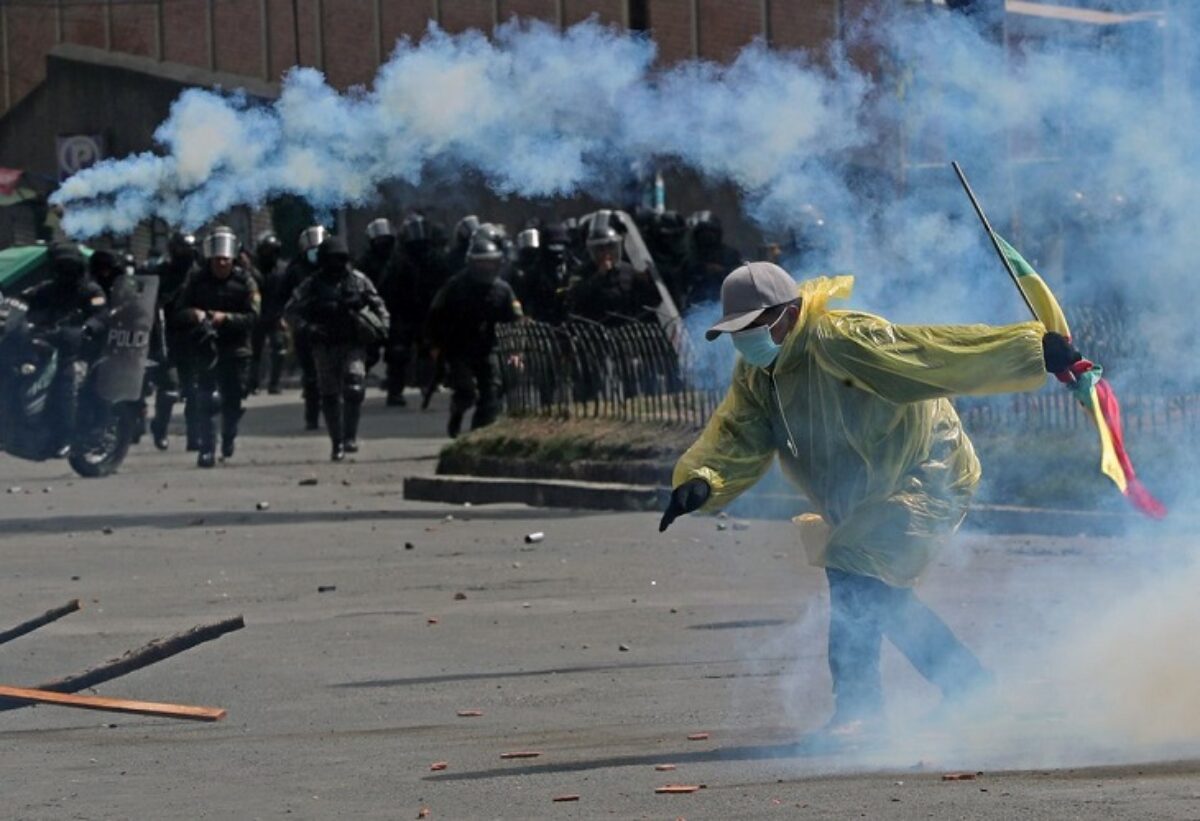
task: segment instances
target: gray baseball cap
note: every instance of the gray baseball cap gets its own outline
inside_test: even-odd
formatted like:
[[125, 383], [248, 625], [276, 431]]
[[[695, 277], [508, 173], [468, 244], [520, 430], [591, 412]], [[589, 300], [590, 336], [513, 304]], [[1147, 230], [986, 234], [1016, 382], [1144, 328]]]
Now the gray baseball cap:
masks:
[[757, 319], [765, 310], [798, 299], [798, 285], [784, 269], [770, 262], [749, 262], [733, 270], [723, 281], [721, 292], [723, 317], [704, 334], [707, 340], [712, 341], [722, 333], [743, 330]]

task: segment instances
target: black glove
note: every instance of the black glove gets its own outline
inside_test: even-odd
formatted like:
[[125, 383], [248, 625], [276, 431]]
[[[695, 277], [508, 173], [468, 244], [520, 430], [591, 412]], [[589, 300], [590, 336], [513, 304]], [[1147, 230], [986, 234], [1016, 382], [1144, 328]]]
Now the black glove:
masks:
[[1047, 373], [1057, 374], [1068, 371], [1073, 364], [1081, 360], [1082, 356], [1066, 337], [1054, 332], [1048, 332], [1043, 336], [1042, 343], [1045, 366]]
[[674, 489], [667, 507], [663, 514], [659, 527], [660, 532], [664, 532], [678, 516], [693, 512], [703, 506], [711, 494], [711, 488], [705, 480], [697, 478], [693, 478]]

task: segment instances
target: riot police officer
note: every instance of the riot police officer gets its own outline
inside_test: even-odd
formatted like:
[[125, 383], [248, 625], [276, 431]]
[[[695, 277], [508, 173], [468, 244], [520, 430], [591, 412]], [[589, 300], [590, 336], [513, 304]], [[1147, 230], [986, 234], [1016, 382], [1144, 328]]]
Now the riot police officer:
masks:
[[300, 285], [287, 307], [287, 316], [292, 327], [300, 329], [311, 341], [323, 412], [331, 442], [331, 460], [342, 461], [347, 453], [358, 453], [357, 435], [362, 404], [365, 397], [368, 350], [382, 345], [387, 337], [388, 311], [369, 278], [351, 267], [349, 253], [342, 239], [331, 237], [319, 246], [317, 272]]
[[23, 292], [21, 298], [27, 305], [29, 322], [46, 331], [48, 340], [54, 345], [58, 358], [58, 366], [48, 393], [56, 450], [65, 457], [75, 426], [79, 387], [81, 383], [80, 358], [85, 328], [89, 320], [102, 314], [107, 304], [105, 290], [89, 277], [83, 253], [77, 243], [61, 242], [53, 245], [49, 250], [52, 278]]
[[611, 326], [617, 326], [632, 321], [644, 321], [652, 318], [654, 308], [661, 303], [662, 297], [649, 272], [635, 270], [630, 264], [622, 259], [623, 237], [617, 229], [610, 212], [600, 211], [592, 218], [587, 240], [587, 247], [590, 258], [579, 270], [576, 280], [567, 293], [567, 307], [570, 313]]
[[511, 283], [528, 316], [537, 321], [560, 325], [566, 318], [566, 293], [570, 283], [570, 271], [579, 264], [569, 253], [567, 231], [561, 223], [553, 222], [538, 228], [528, 228], [518, 234], [516, 240], [517, 258]]
[[377, 288], [390, 263], [396, 247], [396, 233], [390, 220], [381, 217], [371, 221], [367, 226], [366, 231], [368, 246], [355, 262], [355, 268], [367, 276]]
[[[214, 415], [221, 414], [221, 453], [227, 459], [233, 456], [252, 350], [251, 337], [261, 311], [261, 298], [255, 279], [249, 271], [236, 262], [239, 246], [238, 238], [231, 229], [222, 226], [214, 229], [205, 239], [202, 247], [206, 269], [189, 279], [180, 297], [179, 320], [192, 330], [190, 354], [196, 370], [195, 400], [199, 403], [195, 417], [197, 425], [198, 466], [209, 469], [215, 463]], [[220, 405], [214, 404], [214, 397], [219, 391]]]
[[168, 428], [174, 406], [181, 399], [185, 401], [185, 419], [187, 423], [187, 451], [197, 450], [194, 434], [197, 429], [195, 421], [191, 416], [198, 407], [191, 397], [194, 391], [194, 378], [186, 351], [188, 344], [189, 327], [180, 323], [178, 300], [188, 279], [199, 271], [195, 236], [189, 233], [175, 232], [168, 240], [168, 254], [165, 260], [149, 269], [149, 274], [159, 278], [158, 306], [164, 318], [166, 354], [155, 369], [153, 379], [156, 388], [155, 411], [150, 427], [155, 446], [161, 451], [168, 448]]
[[471, 424], [473, 430], [491, 423], [498, 413], [498, 368], [495, 359], [497, 323], [516, 321], [523, 317], [522, 307], [510, 285], [499, 277], [504, 261], [504, 251], [487, 232], [476, 232], [467, 250], [465, 269], [451, 278], [435, 297], [428, 320], [428, 337], [446, 362], [452, 394], [448, 433], [453, 438], [459, 434], [466, 411], [475, 406]]
[[[298, 238], [298, 253], [288, 266], [283, 284], [284, 304], [291, 299], [299, 285], [315, 272], [317, 267], [317, 253], [320, 245], [328, 236], [328, 231], [324, 226], [317, 224], [303, 230]], [[320, 400], [310, 343], [303, 332], [292, 329], [292, 338], [297, 361], [301, 371], [305, 426], [306, 430], [317, 430], [320, 426]]]
[[417, 382], [423, 385], [431, 376], [426, 347], [422, 338], [422, 329], [434, 297], [450, 277], [451, 271], [439, 245], [435, 228], [422, 214], [415, 213], [408, 216], [401, 225], [399, 250], [380, 284], [379, 291], [391, 318], [385, 357], [387, 364], [387, 405], [392, 406], [405, 406], [403, 391], [409, 376], [409, 368], [415, 353], [417, 361]]
[[286, 352], [286, 336], [283, 321], [284, 309], [291, 294], [285, 293], [287, 267], [280, 258], [282, 244], [273, 231], [266, 231], [260, 234], [256, 242], [254, 263], [257, 274], [256, 279], [262, 299], [261, 315], [253, 333], [250, 382], [248, 387], [251, 393], [258, 392], [263, 353], [268, 356], [268, 393], [277, 395], [281, 392], [280, 383]]
[[686, 296], [686, 304], [691, 305], [715, 301], [720, 298], [721, 285], [728, 274], [743, 262], [739, 252], [723, 243], [723, 228], [719, 218], [709, 210], [694, 213], [690, 219], [691, 229], [687, 255], [683, 271], [683, 285]]
[[472, 236], [482, 224], [478, 216], [473, 214], [464, 216], [456, 225], [453, 234], [453, 243], [447, 254], [447, 263], [450, 270], [456, 273], [462, 270], [466, 263], [466, 257]]

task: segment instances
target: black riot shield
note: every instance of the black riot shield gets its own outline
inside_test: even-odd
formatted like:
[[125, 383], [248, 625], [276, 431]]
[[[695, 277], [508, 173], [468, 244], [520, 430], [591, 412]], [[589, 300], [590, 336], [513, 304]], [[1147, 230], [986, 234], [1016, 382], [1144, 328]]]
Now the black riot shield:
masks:
[[124, 275], [117, 278], [111, 290], [100, 357], [93, 366], [96, 370], [96, 393], [102, 400], [112, 403], [138, 400], [142, 394], [143, 379], [156, 312], [156, 300], [159, 281], [157, 277]]

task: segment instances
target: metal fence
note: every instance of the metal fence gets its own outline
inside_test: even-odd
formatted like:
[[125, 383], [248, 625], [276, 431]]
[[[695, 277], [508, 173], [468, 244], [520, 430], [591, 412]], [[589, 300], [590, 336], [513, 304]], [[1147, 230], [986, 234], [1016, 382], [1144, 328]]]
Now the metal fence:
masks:
[[[585, 320], [555, 326], [532, 321], [498, 326], [500, 369], [508, 414], [566, 418], [610, 418], [633, 421], [649, 421], [698, 427], [704, 424], [722, 398], [729, 375], [729, 361], [705, 360], [690, 348], [681, 328], [666, 329], [655, 323], [630, 323], [614, 328]], [[1039, 392], [980, 397], [956, 397], [954, 403], [967, 428], [974, 431], [1041, 430], [1071, 430], [1091, 424], [1074, 397], [1052, 380]], [[1132, 433], [1200, 432], [1200, 393], [1167, 392], [1156, 394], [1123, 391], [1121, 397], [1123, 428]]]
[[554, 326], [533, 321], [498, 326], [498, 351], [507, 411], [513, 415], [538, 415], [566, 418], [602, 417], [633, 421], [650, 421], [699, 427], [704, 424], [721, 398], [716, 373], [706, 373], [689, 360], [686, 341], [679, 332], [672, 333], [656, 323], [629, 323], [615, 328], [585, 320]]

